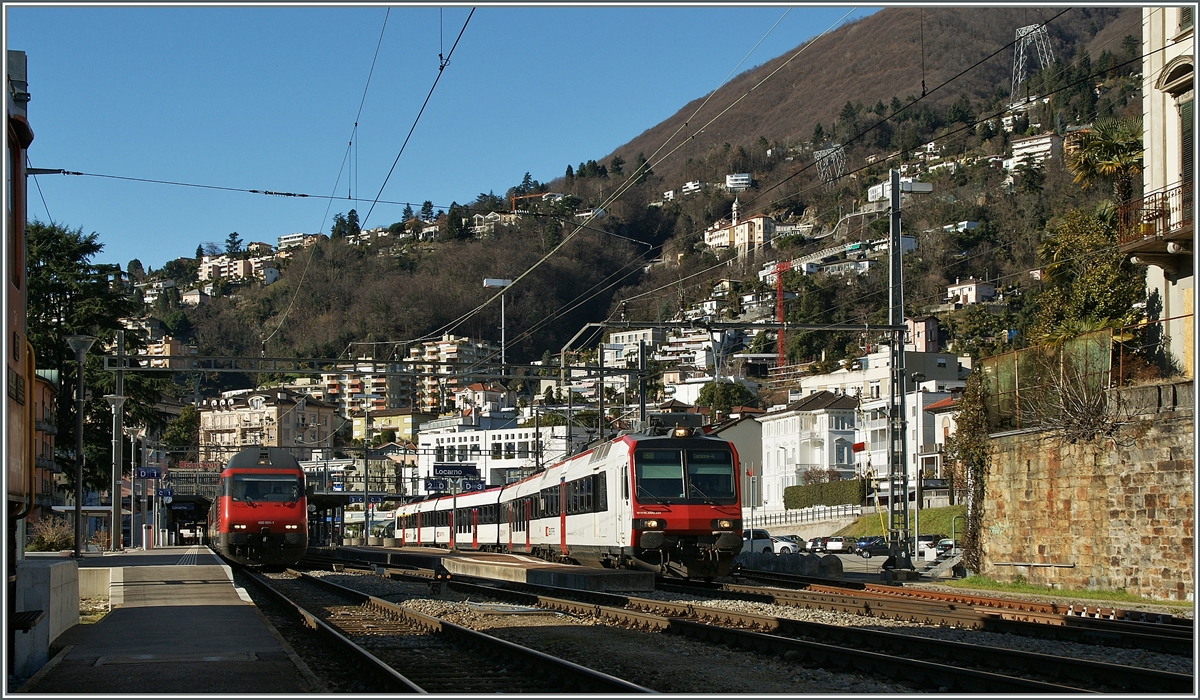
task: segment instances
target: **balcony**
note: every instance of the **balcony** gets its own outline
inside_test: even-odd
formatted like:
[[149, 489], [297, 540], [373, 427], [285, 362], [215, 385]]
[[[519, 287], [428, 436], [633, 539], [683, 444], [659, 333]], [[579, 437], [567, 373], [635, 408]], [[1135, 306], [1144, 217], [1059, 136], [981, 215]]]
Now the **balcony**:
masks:
[[1193, 184], [1188, 182], [1163, 190], [1148, 194], [1143, 198], [1126, 202], [1118, 207], [1118, 244], [1121, 252], [1135, 256], [1140, 262], [1168, 267], [1173, 267], [1175, 263], [1170, 259], [1176, 255], [1191, 256], [1191, 241], [1193, 237]]

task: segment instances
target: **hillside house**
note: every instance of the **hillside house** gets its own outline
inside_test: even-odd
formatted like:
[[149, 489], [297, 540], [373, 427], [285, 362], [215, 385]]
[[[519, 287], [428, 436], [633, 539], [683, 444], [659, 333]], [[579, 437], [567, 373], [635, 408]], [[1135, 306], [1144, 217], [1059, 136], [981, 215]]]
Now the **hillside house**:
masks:
[[737, 174], [727, 174], [725, 178], [725, 185], [727, 190], [733, 192], [743, 191], [750, 188], [752, 184], [752, 177], [750, 173], [739, 173]]
[[965, 283], [956, 278], [956, 283], [948, 286], [946, 299], [966, 306], [990, 300], [995, 297], [995, 287], [993, 283], [977, 280], [972, 277]]
[[756, 419], [762, 424], [762, 472], [761, 487], [762, 507], [766, 513], [784, 511], [783, 497], [785, 488], [805, 484], [805, 474], [811, 471], [824, 472], [834, 471], [842, 478], [853, 478], [855, 474], [852, 446], [855, 440], [855, 416], [859, 402], [856, 398], [822, 390], [781, 407], [776, 407]]
[[1050, 158], [1056, 158], [1060, 156], [1062, 149], [1062, 138], [1056, 134], [1051, 133], [1035, 136], [1011, 139], [1012, 156], [1004, 161], [1006, 170], [1012, 170], [1028, 160], [1033, 163], [1041, 163]]

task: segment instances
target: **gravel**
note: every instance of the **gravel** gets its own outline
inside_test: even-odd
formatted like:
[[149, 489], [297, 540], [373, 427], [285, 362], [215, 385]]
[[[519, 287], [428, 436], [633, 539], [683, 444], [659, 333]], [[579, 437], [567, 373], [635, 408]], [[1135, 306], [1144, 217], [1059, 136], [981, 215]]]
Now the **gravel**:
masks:
[[445, 587], [434, 595], [427, 585], [387, 579], [369, 574], [313, 572], [310, 573], [429, 615], [472, 628], [665, 693], [806, 693], [910, 693], [915, 687], [865, 674], [834, 672], [785, 659], [763, 656], [666, 634], [642, 632], [616, 627], [590, 615], [544, 614], [487, 614], [471, 604], [484, 602]]

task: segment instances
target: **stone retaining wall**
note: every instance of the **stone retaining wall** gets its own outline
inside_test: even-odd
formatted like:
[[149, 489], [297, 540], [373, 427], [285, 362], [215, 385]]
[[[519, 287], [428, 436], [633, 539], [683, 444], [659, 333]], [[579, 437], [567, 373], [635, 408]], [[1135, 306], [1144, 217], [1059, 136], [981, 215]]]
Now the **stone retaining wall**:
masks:
[[1192, 382], [1121, 389], [1120, 398], [1130, 419], [1110, 438], [1103, 437], [1086, 443], [1065, 444], [1049, 432], [1006, 435], [992, 438], [992, 460], [987, 479], [982, 538], [982, 575], [1004, 581], [1023, 580], [1055, 587], [1119, 589], [1150, 598], [1192, 601], [1194, 597], [1194, 419]]

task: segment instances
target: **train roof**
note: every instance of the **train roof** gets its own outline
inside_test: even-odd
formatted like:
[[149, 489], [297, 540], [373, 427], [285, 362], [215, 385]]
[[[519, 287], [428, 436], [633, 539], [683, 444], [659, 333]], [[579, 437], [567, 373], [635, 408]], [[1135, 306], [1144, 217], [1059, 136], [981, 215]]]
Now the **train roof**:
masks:
[[271, 447], [254, 447], [241, 450], [226, 463], [224, 469], [288, 469], [302, 472], [299, 462], [291, 453], [284, 449]]

